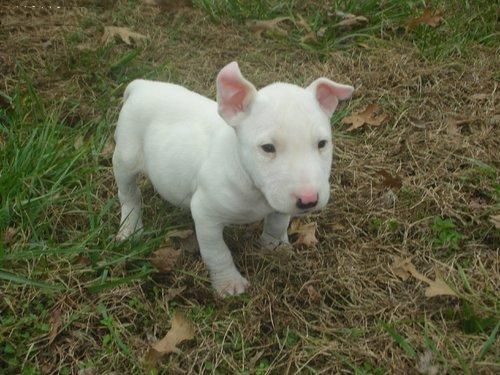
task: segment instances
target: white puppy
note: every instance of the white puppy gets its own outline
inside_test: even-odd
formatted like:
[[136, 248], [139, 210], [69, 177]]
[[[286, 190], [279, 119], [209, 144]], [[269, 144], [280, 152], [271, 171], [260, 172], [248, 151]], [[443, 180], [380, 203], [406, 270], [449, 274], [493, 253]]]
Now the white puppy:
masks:
[[250, 283], [236, 269], [230, 252], [223, 239], [223, 229], [226, 225], [249, 223], [264, 219], [264, 230], [261, 238], [264, 246], [275, 246], [282, 242], [288, 242], [287, 230], [291, 216], [323, 208], [327, 203], [330, 194], [329, 181], [332, 158], [332, 147], [330, 119], [339, 101], [351, 97], [353, 87], [336, 83], [324, 78], [319, 78], [306, 88], [284, 83], [275, 83], [258, 90], [243, 77], [236, 62], [232, 62], [221, 70], [217, 78], [217, 103], [177, 85], [143, 80], [136, 80], [129, 84], [124, 95], [125, 102], [120, 113], [115, 135], [116, 147], [113, 157], [113, 165], [121, 208], [121, 225], [117, 238], [123, 240], [142, 228], [141, 213], [141, 196], [135, 179], [139, 172], [145, 173], [161, 196], [172, 204], [190, 208], [202, 257], [209, 269], [213, 286], [221, 296], [243, 293]]

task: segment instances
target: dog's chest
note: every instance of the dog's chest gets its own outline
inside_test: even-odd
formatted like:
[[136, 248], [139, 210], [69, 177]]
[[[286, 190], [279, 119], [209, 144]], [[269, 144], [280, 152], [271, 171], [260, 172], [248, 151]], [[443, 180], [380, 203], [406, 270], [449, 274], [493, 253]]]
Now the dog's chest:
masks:
[[224, 212], [225, 220], [227, 224], [247, 224], [262, 220], [266, 216], [273, 211], [266, 201], [262, 199], [256, 199], [258, 200], [236, 202], [236, 203], [230, 206], [226, 206]]

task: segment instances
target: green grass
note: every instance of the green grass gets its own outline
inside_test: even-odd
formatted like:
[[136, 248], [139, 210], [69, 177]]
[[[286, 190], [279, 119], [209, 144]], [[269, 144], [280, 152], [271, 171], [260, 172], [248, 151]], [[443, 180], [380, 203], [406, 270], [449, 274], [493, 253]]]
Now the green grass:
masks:
[[[195, 0], [194, 4], [200, 8], [215, 22], [222, 22], [228, 19], [232, 19], [239, 23], [254, 19], [270, 19], [282, 16], [288, 16], [296, 23], [300, 14], [306, 21], [313, 32], [321, 31], [322, 36], [316, 41], [304, 43], [300, 39], [309, 31], [295, 25], [288, 33], [284, 43], [293, 43], [299, 47], [324, 53], [377, 39], [387, 42], [402, 40], [412, 43], [424, 58], [442, 59], [452, 56], [467, 54], [470, 46], [480, 43], [489, 46], [498, 45], [499, 32], [496, 28], [496, 3], [486, 0], [475, 1], [461, 0], [452, 2], [441, 0], [426, 2], [426, 6], [435, 12], [443, 12], [443, 22], [436, 28], [423, 24], [411, 29], [407, 28], [407, 22], [422, 15], [425, 3], [421, 1], [407, 1], [391, 0], [382, 2], [374, 0], [361, 1], [351, 0], [328, 2], [315, 1], [305, 4], [297, 1], [287, 2], [272, 0], [247, 1], [229, 0]], [[367, 17], [370, 21], [366, 24], [352, 29], [335, 26], [343, 19], [335, 15], [336, 11]]]
[[[50, 328], [47, 322], [50, 311], [61, 295], [72, 295], [83, 289], [86, 293], [98, 295], [110, 289], [146, 280], [153, 270], [146, 256], [161, 245], [163, 232], [177, 226], [166, 223], [158, 230], [145, 233], [145, 238], [151, 237], [149, 241], [116, 243], [114, 237], [119, 223], [116, 215], [117, 203], [112, 186], [102, 186], [102, 181], [111, 178], [110, 154], [101, 155], [113, 127], [104, 120], [93, 123], [68, 124], [62, 111], [63, 105], [47, 108], [27, 77], [23, 75], [7, 109], [1, 109], [0, 132], [5, 143], [0, 154], [2, 168], [0, 189], [1, 209], [0, 234], [0, 285], [9, 285], [7, 294], [2, 297], [0, 327], [0, 367], [4, 373], [15, 373], [21, 366], [24, 373], [39, 374], [35, 367], [22, 365], [23, 358], [29, 360], [39, 352], [29, 347], [30, 340], [48, 334]], [[111, 356], [121, 352], [121, 360], [130, 356], [130, 351], [121, 335], [122, 325], [109, 313], [104, 305], [98, 305], [97, 310], [101, 317], [99, 324], [108, 332], [101, 337], [101, 346]], [[16, 291], [30, 291], [34, 299], [24, 301], [15, 299]], [[5, 243], [3, 234], [13, 227], [14, 237]], [[132, 60], [120, 58], [119, 63], [112, 65], [118, 68]], [[81, 315], [73, 318], [78, 321], [92, 312], [82, 310]], [[78, 273], [78, 284], [69, 276], [74, 272]], [[68, 368], [60, 367], [60, 373], [72, 373]], [[177, 218], [175, 214], [168, 218], [172, 224]], [[125, 273], [115, 271], [124, 266]]]
[[463, 235], [456, 230], [455, 224], [452, 219], [444, 219], [440, 217], [436, 217], [432, 224], [432, 229], [435, 236], [433, 240], [433, 244], [437, 246], [446, 246], [452, 250], [457, 250], [459, 247], [460, 241]]

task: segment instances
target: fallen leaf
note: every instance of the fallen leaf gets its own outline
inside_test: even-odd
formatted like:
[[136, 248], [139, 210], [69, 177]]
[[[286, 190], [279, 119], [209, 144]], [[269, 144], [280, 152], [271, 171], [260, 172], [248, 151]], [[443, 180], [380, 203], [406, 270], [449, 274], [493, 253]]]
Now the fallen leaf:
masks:
[[430, 298], [431, 297], [444, 295], [455, 296], [456, 298], [456, 294], [441, 278], [437, 277], [436, 278], [433, 282], [432, 279], [430, 284], [429, 282], [429, 286], [425, 291], [425, 296]]
[[190, 229], [184, 230], [175, 230], [171, 231], [167, 234], [166, 239], [167, 244], [173, 244], [175, 248], [180, 249], [184, 252], [191, 253], [199, 253], [198, 243], [194, 231]]
[[317, 223], [315, 222], [310, 223], [306, 224], [302, 224], [298, 221], [294, 221], [290, 229], [290, 234], [298, 234], [298, 239], [292, 244], [295, 246], [300, 246], [311, 247], [315, 245], [318, 241], [315, 234], [317, 227]]
[[407, 25], [410, 29], [422, 24], [426, 24], [432, 27], [437, 27], [440, 23], [442, 21], [442, 17], [443, 13], [439, 11], [433, 14], [432, 10], [428, 8], [425, 8], [423, 12], [422, 16], [412, 19], [407, 22]]
[[399, 190], [402, 186], [402, 181], [398, 176], [394, 177], [389, 173], [385, 170], [381, 170], [376, 173], [383, 177], [382, 185], [387, 188], [389, 188], [395, 190]]
[[187, 230], [174, 230], [167, 233], [167, 239], [171, 238], [186, 239], [194, 234], [194, 231], [190, 229], [185, 229]]
[[263, 32], [269, 31], [280, 35], [287, 35], [288, 32], [282, 28], [278, 26], [281, 23], [286, 20], [290, 20], [290, 17], [279, 17], [269, 20], [250, 20], [246, 22], [246, 26], [258, 37], [262, 37]]
[[128, 45], [132, 45], [134, 41], [136, 43], [143, 41], [147, 38], [145, 35], [131, 31], [130, 29], [125, 27], [105, 26], [104, 31], [102, 38], [102, 42], [106, 44], [118, 37], [124, 42]]
[[393, 272], [398, 276], [405, 280], [411, 275], [416, 279], [425, 283], [429, 285], [425, 290], [425, 296], [430, 298], [436, 296], [440, 296], [445, 295], [457, 297], [456, 293], [440, 278], [438, 277], [434, 280], [429, 279], [424, 275], [417, 271], [415, 266], [411, 262], [411, 258], [404, 259], [396, 258], [394, 264], [390, 267]]
[[172, 270], [176, 263], [179, 256], [180, 256], [181, 250], [177, 250], [171, 247], [165, 247], [157, 250], [153, 252], [149, 262], [161, 273], [166, 273]]
[[49, 324], [50, 328], [50, 330], [48, 336], [48, 345], [49, 345], [53, 342], [57, 335], [58, 335], [61, 324], [61, 311], [58, 309], [54, 309], [50, 314]]
[[500, 215], [491, 215], [489, 219], [490, 222], [493, 223], [496, 229], [500, 229]]
[[404, 281], [406, 281], [411, 275], [408, 271], [401, 266], [401, 259], [399, 258], [398, 257], [390, 268], [393, 273]]
[[375, 126], [379, 126], [387, 120], [388, 116], [387, 114], [375, 115], [379, 108], [377, 104], [371, 104], [367, 105], [365, 109], [360, 112], [353, 114], [342, 119], [341, 124], [353, 124], [346, 131], [352, 131], [361, 127], [365, 124]]
[[193, 254], [199, 253], [199, 248], [197, 239], [195, 235], [194, 234], [189, 237], [185, 239], [178, 241], [180, 242], [179, 246], [180, 246], [181, 251]]
[[107, 158], [111, 157], [114, 151], [115, 146], [114, 145], [113, 137], [109, 137], [103, 147], [100, 153], [100, 156], [107, 159]]
[[148, 364], [153, 365], [157, 363], [164, 355], [174, 352], [179, 354], [180, 350], [176, 346], [183, 341], [193, 339], [195, 331], [193, 324], [185, 318], [183, 314], [177, 311], [172, 318], [171, 327], [164, 338], [152, 344], [151, 347], [147, 353], [145, 359]]
[[4, 232], [3, 239], [3, 240], [6, 245], [12, 242], [13, 239], [17, 231], [14, 227], [7, 227]]

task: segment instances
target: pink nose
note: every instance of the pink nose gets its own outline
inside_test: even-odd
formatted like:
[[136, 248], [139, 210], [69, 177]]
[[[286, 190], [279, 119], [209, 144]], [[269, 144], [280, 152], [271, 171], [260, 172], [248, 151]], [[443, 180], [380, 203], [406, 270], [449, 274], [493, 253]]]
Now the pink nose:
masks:
[[306, 204], [310, 203], [315, 202], [317, 201], [318, 195], [316, 192], [310, 191], [306, 191], [308, 192], [302, 192], [298, 197], [302, 203]]
[[307, 209], [312, 208], [316, 206], [318, 202], [318, 193], [314, 191], [308, 190], [310, 191], [301, 191], [297, 197], [296, 206], [300, 209]]

